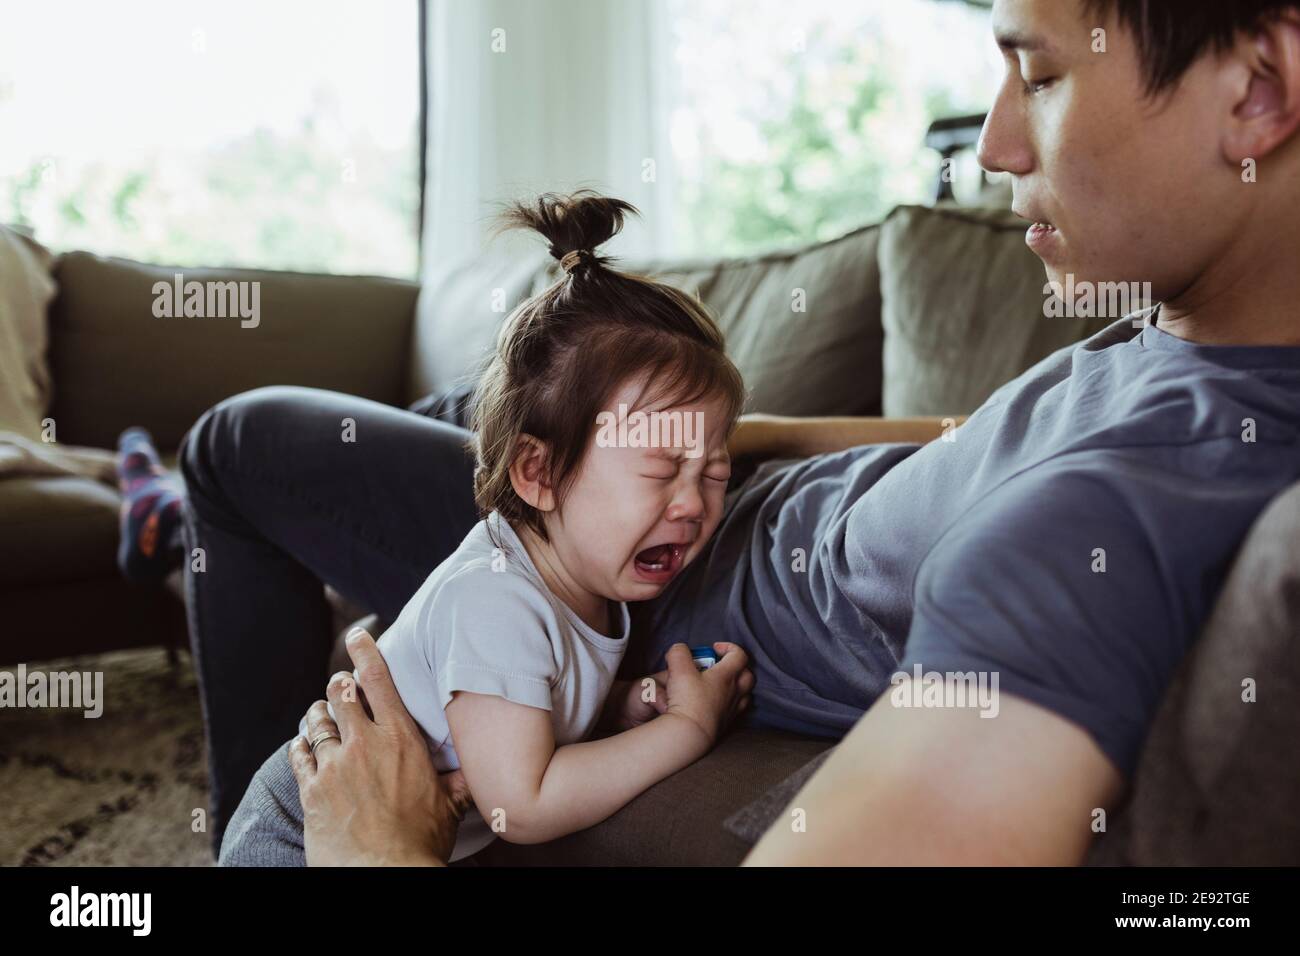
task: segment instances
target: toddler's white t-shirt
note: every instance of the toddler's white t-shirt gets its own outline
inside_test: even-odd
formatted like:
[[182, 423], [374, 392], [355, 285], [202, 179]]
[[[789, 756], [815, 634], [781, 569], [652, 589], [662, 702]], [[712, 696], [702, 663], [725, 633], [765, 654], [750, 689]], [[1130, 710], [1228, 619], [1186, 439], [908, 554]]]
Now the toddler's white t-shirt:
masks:
[[[582, 741], [593, 733], [627, 646], [631, 620], [625, 603], [619, 603], [615, 621], [618, 637], [601, 635], [550, 592], [509, 522], [494, 512], [472, 529], [457, 550], [435, 569], [378, 642], [402, 700], [426, 737], [439, 772], [460, 767], [443, 710], [456, 690], [499, 696], [514, 702], [550, 711], [556, 747]], [[473, 806], [462, 823], [451, 861], [462, 859], [489, 844], [496, 834]]]

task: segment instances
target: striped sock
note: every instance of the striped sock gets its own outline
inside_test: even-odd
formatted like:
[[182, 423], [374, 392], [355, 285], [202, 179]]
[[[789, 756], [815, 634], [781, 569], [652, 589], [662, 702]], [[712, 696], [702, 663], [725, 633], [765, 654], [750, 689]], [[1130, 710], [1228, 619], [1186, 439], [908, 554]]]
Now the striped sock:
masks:
[[142, 428], [130, 428], [119, 437], [118, 481], [123, 500], [120, 515], [120, 537], [117, 558], [118, 567], [127, 578], [136, 581], [158, 580], [181, 562], [180, 523], [183, 491], [179, 482], [164, 470], [148, 433]]

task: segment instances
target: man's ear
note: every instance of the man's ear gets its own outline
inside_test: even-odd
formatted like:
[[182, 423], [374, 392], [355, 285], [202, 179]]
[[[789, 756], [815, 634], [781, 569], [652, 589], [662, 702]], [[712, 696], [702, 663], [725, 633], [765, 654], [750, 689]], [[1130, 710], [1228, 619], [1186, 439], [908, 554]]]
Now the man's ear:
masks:
[[520, 435], [516, 444], [515, 455], [509, 470], [512, 485], [517, 495], [534, 509], [544, 512], [552, 511], [555, 507], [554, 495], [550, 483], [550, 450], [548, 444], [526, 433]]
[[1236, 167], [1249, 159], [1257, 160], [1271, 153], [1290, 139], [1300, 127], [1300, 10], [1287, 9], [1267, 19], [1253, 32], [1239, 37], [1232, 52], [1225, 55], [1236, 64], [1244, 66], [1248, 72], [1245, 88], [1236, 90], [1236, 101], [1223, 142], [1224, 157]]

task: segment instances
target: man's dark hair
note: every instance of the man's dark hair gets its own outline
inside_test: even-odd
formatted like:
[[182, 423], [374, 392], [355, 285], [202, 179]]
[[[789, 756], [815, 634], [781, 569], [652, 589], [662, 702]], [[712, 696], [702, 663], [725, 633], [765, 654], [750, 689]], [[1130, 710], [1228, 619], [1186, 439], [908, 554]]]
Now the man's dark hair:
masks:
[[1230, 47], [1240, 33], [1249, 31], [1285, 9], [1300, 7], [1300, 0], [1084, 0], [1085, 10], [1102, 17], [1112, 12], [1136, 35], [1146, 74], [1149, 93], [1153, 95], [1174, 86], [1200, 56], [1211, 51], [1220, 52]]

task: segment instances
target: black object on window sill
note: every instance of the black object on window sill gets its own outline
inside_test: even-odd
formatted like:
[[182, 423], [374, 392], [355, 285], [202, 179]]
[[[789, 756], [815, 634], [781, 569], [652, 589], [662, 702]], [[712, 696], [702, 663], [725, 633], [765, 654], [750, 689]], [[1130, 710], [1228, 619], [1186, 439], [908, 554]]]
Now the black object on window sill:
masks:
[[936, 202], [953, 199], [952, 177], [943, 175], [950, 166], [949, 160], [963, 149], [974, 148], [978, 142], [987, 114], [981, 113], [936, 120], [929, 128], [923, 144], [939, 152], [942, 159], [936, 193]]

